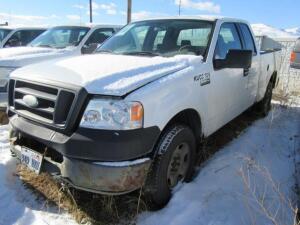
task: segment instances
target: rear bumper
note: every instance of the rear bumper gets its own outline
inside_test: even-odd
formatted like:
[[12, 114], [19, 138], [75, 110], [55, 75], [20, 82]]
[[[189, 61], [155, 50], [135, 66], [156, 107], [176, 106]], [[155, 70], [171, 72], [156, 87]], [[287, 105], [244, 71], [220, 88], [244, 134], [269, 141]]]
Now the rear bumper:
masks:
[[292, 63], [291, 62], [290, 67], [296, 69], [300, 69], [300, 63]]
[[[57, 178], [62, 180], [74, 188], [90, 192], [111, 195], [115, 195], [124, 194], [135, 190], [143, 186], [148, 170], [151, 164], [151, 160], [148, 158], [144, 158], [136, 160], [124, 162], [94, 162], [83, 160], [79, 160], [66, 157], [63, 157], [63, 162], [59, 163], [53, 161], [49, 158], [45, 157], [42, 165], [41, 172], [47, 171], [48, 172]], [[11, 144], [11, 150], [14, 156], [21, 158], [21, 146]]]

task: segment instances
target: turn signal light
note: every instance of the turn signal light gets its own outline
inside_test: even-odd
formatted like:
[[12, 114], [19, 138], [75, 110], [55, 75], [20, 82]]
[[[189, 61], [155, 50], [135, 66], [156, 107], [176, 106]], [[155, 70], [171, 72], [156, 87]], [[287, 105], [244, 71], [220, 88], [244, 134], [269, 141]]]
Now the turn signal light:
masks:
[[141, 104], [136, 102], [137, 103], [134, 103], [131, 107], [131, 121], [141, 121], [142, 123], [143, 119], [143, 114], [144, 114], [142, 105]]
[[297, 53], [293, 52], [292, 51], [290, 61], [293, 62], [295, 62], [296, 58], [296, 54]]

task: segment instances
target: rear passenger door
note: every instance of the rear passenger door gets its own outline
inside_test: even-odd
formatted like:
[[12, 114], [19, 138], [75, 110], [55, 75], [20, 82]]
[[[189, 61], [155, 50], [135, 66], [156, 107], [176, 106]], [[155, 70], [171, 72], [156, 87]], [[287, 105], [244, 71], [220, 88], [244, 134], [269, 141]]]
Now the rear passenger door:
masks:
[[[240, 32], [242, 36], [243, 46], [243, 48], [247, 50], [251, 50], [253, 55], [251, 68], [249, 68], [247, 76], [247, 85], [246, 87], [248, 95], [248, 106], [251, 106], [255, 101], [257, 94], [258, 83], [260, 72], [261, 74], [260, 67], [260, 60], [258, 56], [257, 50], [255, 45], [255, 41], [251, 32], [247, 24], [241, 23], [238, 24]], [[267, 72], [266, 70], [263, 74], [264, 74], [268, 73]]]
[[[247, 108], [248, 102], [248, 97], [247, 88], [248, 78], [244, 74], [244, 69], [236, 68], [228, 68], [218, 69], [214, 68], [211, 78], [214, 90], [214, 101], [216, 113], [215, 122], [216, 120], [216, 127], [218, 128], [225, 124], [234, 118], [241, 113]], [[237, 25], [234, 23], [223, 23], [220, 28], [220, 29], [216, 46], [214, 53], [214, 59], [225, 59], [227, 54], [230, 49], [243, 49], [242, 41], [238, 29]]]

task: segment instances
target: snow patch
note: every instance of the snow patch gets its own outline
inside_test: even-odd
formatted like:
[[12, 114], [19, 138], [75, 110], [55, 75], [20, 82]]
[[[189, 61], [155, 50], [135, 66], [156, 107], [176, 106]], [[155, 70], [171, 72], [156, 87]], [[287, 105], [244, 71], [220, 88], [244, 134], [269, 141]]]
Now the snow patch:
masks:
[[256, 36], [268, 36], [274, 38], [292, 38], [297, 37], [297, 35], [277, 28], [263, 24], [251, 24], [251, 26]]

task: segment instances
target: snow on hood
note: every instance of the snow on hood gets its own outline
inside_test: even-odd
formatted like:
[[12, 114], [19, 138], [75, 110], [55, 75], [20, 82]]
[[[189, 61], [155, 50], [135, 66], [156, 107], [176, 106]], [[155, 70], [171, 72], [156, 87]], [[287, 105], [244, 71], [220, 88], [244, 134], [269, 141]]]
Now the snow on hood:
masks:
[[24, 46], [26, 47], [18, 47], [6, 48], [0, 49], [0, 66], [16, 67], [20, 67], [25, 66], [29, 64], [40, 62], [44, 60], [51, 59], [62, 56], [68, 56], [68, 55], [73, 53], [75, 51], [71, 51], [75, 48], [73, 47], [61, 49], [60, 49], [36, 47]]
[[31, 54], [44, 53], [52, 52], [54, 50], [50, 48], [32, 47], [26, 46], [24, 47], [16, 47], [6, 48], [0, 49], [0, 59], [12, 57], [27, 55]]
[[121, 96], [159, 78], [175, 73], [190, 66], [191, 60], [197, 60], [199, 63], [202, 62], [202, 57], [196, 56], [178, 56], [169, 58], [159, 57], [143, 57], [119, 55], [99, 54], [95, 54], [91, 55], [88, 55], [49, 61], [25, 67], [14, 71], [11, 75], [12, 78], [19, 78], [44, 82], [48, 80], [85, 87], [88, 92], [92, 94], [97, 94]]

